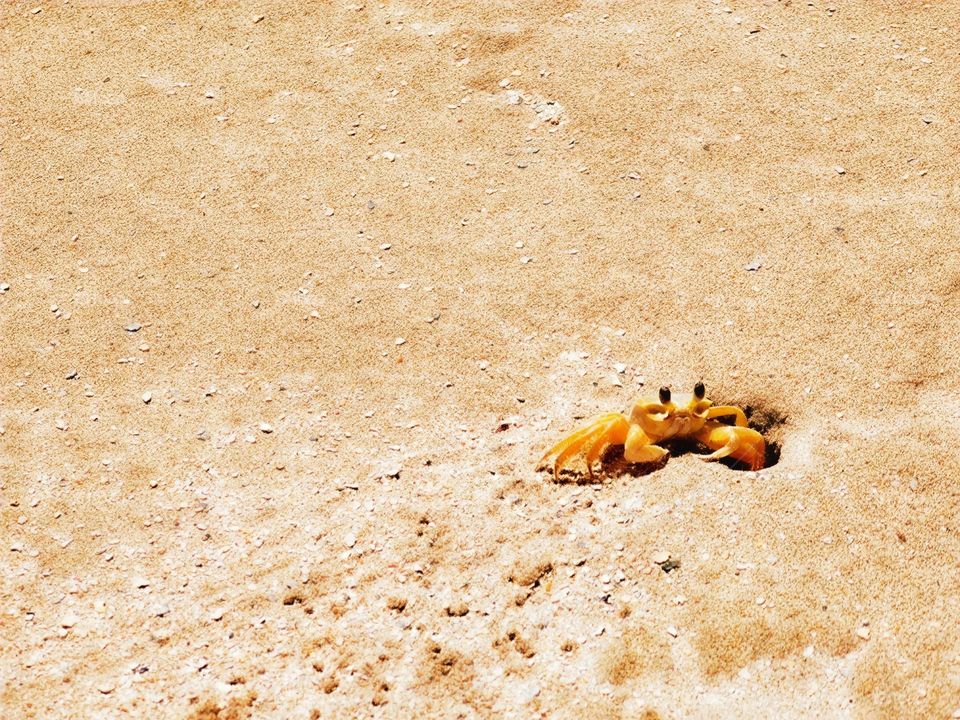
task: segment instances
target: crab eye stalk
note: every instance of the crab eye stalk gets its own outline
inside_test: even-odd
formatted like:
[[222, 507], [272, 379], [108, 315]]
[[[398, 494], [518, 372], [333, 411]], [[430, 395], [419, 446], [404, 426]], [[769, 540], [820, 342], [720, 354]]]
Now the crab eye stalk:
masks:
[[671, 392], [669, 387], [664, 386], [659, 389], [659, 399], [662, 405], [670, 402], [671, 396]]
[[698, 382], [694, 388], [694, 395], [698, 400], [702, 400], [705, 396], [705, 387], [703, 382]]

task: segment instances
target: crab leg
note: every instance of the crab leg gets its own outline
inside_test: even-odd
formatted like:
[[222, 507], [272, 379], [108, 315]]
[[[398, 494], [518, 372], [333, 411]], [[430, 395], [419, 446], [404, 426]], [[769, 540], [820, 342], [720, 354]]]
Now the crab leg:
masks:
[[748, 423], [743, 410], [735, 406], [712, 406], [707, 412], [707, 418], [711, 419], [719, 417], [736, 416], [736, 425], [742, 427], [747, 427]]
[[[598, 417], [587, 426], [567, 437], [548, 451], [541, 460], [540, 467], [548, 467], [552, 464], [555, 480], [568, 459], [588, 447], [588, 473], [592, 478], [592, 463], [602, 452], [604, 445], [623, 443], [628, 423], [626, 417], [619, 413], [610, 413]], [[546, 461], [555, 455], [552, 463]]]
[[563, 439], [544, 454], [541, 460], [541, 465], [545, 462], [547, 458], [564, 452], [571, 445], [580, 442], [581, 446], [583, 440], [588, 436], [593, 434], [597, 430], [599, 426], [606, 424], [612, 417], [616, 417], [619, 414], [611, 413], [599, 416], [592, 421], [587, 425]]
[[762, 469], [765, 461], [766, 446], [763, 437], [759, 432], [746, 427], [725, 425], [709, 419], [702, 429], [695, 434], [696, 440], [715, 451], [709, 454], [698, 456], [704, 460], [714, 460], [723, 458], [728, 456], [744, 463], [753, 471]]
[[592, 469], [593, 465], [610, 445], [617, 445], [624, 444], [628, 434], [629, 424], [624, 415], [617, 415], [605, 426], [604, 431], [593, 443], [586, 454], [586, 462], [588, 470], [588, 474], [592, 477]]
[[[554, 476], [555, 480], [559, 480], [559, 472], [564, 466], [568, 459], [582, 452], [585, 445], [593, 443], [598, 437], [602, 438], [604, 427], [592, 428], [591, 432], [580, 440], [571, 444], [560, 453], [556, 458], [554, 464]], [[592, 477], [592, 468], [588, 463], [587, 467], [588, 475]]]
[[624, 456], [627, 461], [633, 463], [643, 463], [658, 462], [669, 452], [665, 449], [652, 443], [650, 438], [639, 425], [631, 425], [624, 444]]

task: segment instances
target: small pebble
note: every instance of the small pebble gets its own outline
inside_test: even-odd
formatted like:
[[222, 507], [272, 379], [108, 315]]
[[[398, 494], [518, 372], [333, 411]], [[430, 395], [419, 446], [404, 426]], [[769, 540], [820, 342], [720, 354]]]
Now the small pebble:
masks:
[[842, 175], [846, 172], [844, 167], [838, 165], [834, 167], [834, 169], [837, 173]]
[[666, 632], [670, 635], [675, 638], [678, 637], [678, 631], [675, 627], [671, 625], [666, 628]]
[[372, 475], [376, 478], [395, 478], [399, 477], [402, 471], [402, 464], [397, 461], [383, 461], [376, 466]]
[[0, 294], [5, 293], [10, 290], [10, 285], [6, 283], [0, 283]]
[[141, 397], [143, 403], [148, 404], [151, 402], [152, 398], [152, 393], [149, 391], [143, 393]]
[[447, 615], [451, 617], [462, 617], [468, 614], [469, 609], [465, 602], [461, 602], [451, 603], [445, 610]]
[[274, 429], [269, 423], [265, 422], [260, 422], [258, 427], [262, 433], [268, 434], [273, 433]]
[[348, 533], [344, 538], [344, 543], [347, 548], [352, 548], [356, 545], [357, 539], [356, 541], [356, 536], [352, 533]]
[[399, 596], [392, 596], [387, 598], [386, 604], [389, 609], [395, 610], [398, 612], [402, 612], [405, 608], [407, 604], [407, 599]]
[[70, 380], [77, 379], [79, 375], [78, 371], [76, 369], [72, 369], [65, 375], [65, 379]]
[[115, 688], [113, 684], [108, 681], [98, 683], [97, 690], [102, 694], [108, 694], [112, 693]]
[[58, 418], [55, 422], [55, 426], [58, 430], [65, 431], [68, 429], [68, 425], [66, 421]]
[[125, 330], [130, 333], [135, 333], [142, 329], [142, 325], [138, 323], [131, 323], [125, 327]]
[[864, 640], [868, 640], [870, 637], [870, 627], [862, 626], [857, 628], [856, 632], [857, 636]]
[[78, 620], [75, 614], [69, 613], [60, 620], [60, 627], [68, 629], [73, 628], [77, 624]]
[[657, 551], [651, 556], [651, 560], [654, 564], [661, 565], [666, 563], [670, 558], [670, 553], [665, 551]]

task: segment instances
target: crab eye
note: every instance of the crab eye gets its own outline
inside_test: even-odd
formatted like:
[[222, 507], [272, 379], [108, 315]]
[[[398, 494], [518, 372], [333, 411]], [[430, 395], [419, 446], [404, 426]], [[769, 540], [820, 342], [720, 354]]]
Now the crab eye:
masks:
[[670, 402], [671, 394], [670, 388], [666, 386], [662, 386], [659, 391], [659, 397], [661, 404], [665, 404]]
[[703, 382], [699, 382], [695, 385], [694, 392], [695, 397], [699, 400], [702, 400], [705, 396], [705, 387]]

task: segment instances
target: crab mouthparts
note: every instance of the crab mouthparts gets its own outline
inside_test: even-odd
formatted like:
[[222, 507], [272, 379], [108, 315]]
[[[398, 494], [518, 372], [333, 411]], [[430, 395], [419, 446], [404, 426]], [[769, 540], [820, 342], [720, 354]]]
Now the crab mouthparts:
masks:
[[690, 424], [690, 420], [689, 416], [677, 414], [672, 417], [670, 425], [670, 436], [685, 435]]

